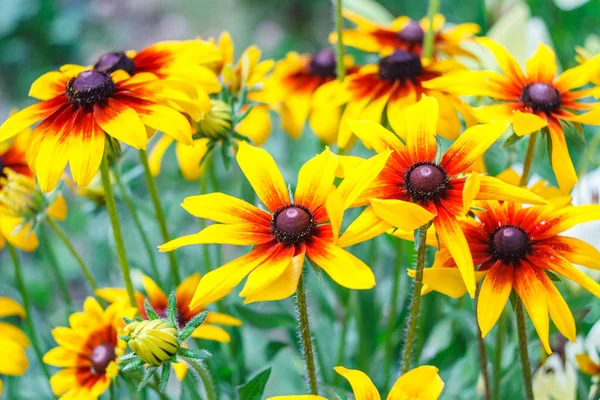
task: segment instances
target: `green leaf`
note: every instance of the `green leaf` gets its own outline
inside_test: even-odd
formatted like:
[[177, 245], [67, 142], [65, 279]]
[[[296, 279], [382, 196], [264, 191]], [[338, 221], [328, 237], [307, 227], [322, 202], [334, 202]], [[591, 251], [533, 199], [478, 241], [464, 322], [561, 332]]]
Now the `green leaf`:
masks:
[[253, 378], [245, 384], [238, 387], [237, 390], [239, 400], [261, 400], [263, 396], [264, 391], [271, 372], [271, 368], [267, 368], [258, 374]]
[[510, 147], [516, 143], [523, 138], [523, 137], [514, 133], [502, 144], [502, 148], [505, 148]]
[[162, 367], [162, 372], [159, 387], [160, 392], [164, 392], [168, 383], [170, 377], [171, 369], [171, 362], [168, 361], [164, 363]]
[[262, 329], [285, 328], [296, 328], [296, 321], [294, 317], [288, 313], [283, 312], [265, 313], [257, 312], [246, 306], [235, 305], [234, 308], [237, 315], [245, 322], [251, 325]]
[[156, 320], [159, 318], [158, 316], [151, 305], [148, 299], [146, 298], [144, 301], [144, 307], [147, 315], [150, 320]]
[[548, 270], [545, 270], [547, 276], [553, 281], [557, 282], [561, 282], [562, 281], [561, 278], [554, 273]]
[[132, 371], [141, 367], [145, 364], [144, 363], [141, 359], [137, 359], [124, 366], [121, 367], [121, 371], [123, 372], [127, 372]]
[[212, 357], [212, 354], [208, 351], [204, 349], [189, 349], [181, 347], [178, 352], [178, 354], [182, 357], [186, 357], [194, 359], [207, 359]]
[[207, 312], [202, 312], [191, 319], [185, 326], [182, 330], [180, 334], [180, 341], [182, 342], [186, 340], [205, 320], [207, 316]]
[[517, 295], [516, 294], [513, 289], [509, 297], [511, 304], [513, 312], [516, 310]]
[[135, 321], [126, 317], [123, 317], [123, 319], [126, 324], [130, 324], [131, 323]]
[[176, 296], [174, 291], [170, 293], [168, 300], [168, 320], [170, 324], [174, 327], [178, 327], [177, 322], [177, 309]]
[[143, 378], [138, 387], [138, 392], [142, 390], [149, 382], [152, 377], [157, 370], [157, 367], [153, 366], [149, 367], [147, 367]]
[[284, 342], [276, 341], [272, 341], [267, 344], [265, 351], [267, 361], [271, 361], [280, 351], [288, 346], [288, 344]]

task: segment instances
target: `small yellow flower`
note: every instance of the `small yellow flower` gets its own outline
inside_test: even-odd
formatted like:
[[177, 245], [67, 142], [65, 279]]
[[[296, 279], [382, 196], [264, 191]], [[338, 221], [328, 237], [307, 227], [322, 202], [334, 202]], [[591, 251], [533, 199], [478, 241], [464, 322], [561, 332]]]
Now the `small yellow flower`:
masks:
[[[19, 376], [23, 374], [28, 367], [29, 363], [24, 349], [30, 345], [29, 341], [25, 333], [15, 326], [5, 322], [0, 322], [0, 375]], [[18, 302], [6, 297], [0, 297], [0, 317], [5, 317], [14, 316], [25, 317], [25, 310]], [[2, 394], [2, 380], [0, 380], [0, 397]]]
[[130, 336], [129, 345], [138, 357], [147, 364], [155, 365], [159, 365], [163, 362], [170, 360], [176, 353], [179, 348], [179, 343], [177, 335], [177, 329], [170, 325], [168, 321], [160, 319], [137, 321], [132, 322], [126, 326], [124, 330], [125, 334]]

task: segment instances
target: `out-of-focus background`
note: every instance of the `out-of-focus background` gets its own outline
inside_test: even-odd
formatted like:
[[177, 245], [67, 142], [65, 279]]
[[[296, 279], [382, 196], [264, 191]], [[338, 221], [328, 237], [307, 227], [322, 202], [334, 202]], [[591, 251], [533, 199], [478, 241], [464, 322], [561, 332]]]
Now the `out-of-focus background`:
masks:
[[[89, 64], [105, 52], [140, 48], [160, 40], [218, 37], [223, 30], [231, 31], [237, 56], [252, 43], [263, 50], [263, 58], [282, 58], [287, 51], [312, 52], [329, 45], [326, 39], [333, 26], [331, 1], [319, 0], [0, 0], [0, 121], [7, 117], [11, 109], [33, 103], [27, 96], [31, 82], [43, 73], [68, 63]], [[600, 52], [600, 0], [461, 0], [443, 0], [441, 10], [449, 23], [476, 22], [483, 32], [506, 46], [521, 63], [530, 55], [540, 40], [555, 48], [561, 69], [575, 66], [575, 46], [585, 47], [592, 53]], [[211, 366], [226, 399], [233, 398], [235, 387], [270, 365], [272, 371], [266, 394], [304, 394], [303, 369], [297, 346], [293, 300], [242, 307], [235, 293], [223, 302], [228, 311], [245, 321], [242, 330], [232, 330], [232, 346], [203, 342], [214, 354]], [[432, 294], [424, 299], [421, 335], [416, 346], [420, 361], [438, 366], [446, 383], [443, 399], [472, 399], [476, 396], [479, 369], [472, 302], [467, 298], [455, 300]], [[364, 318], [358, 325], [353, 319], [344, 351], [344, 366], [365, 370], [377, 384], [381, 384], [382, 337], [389, 324], [390, 271], [399, 261], [405, 269], [412, 261], [412, 244], [381, 236], [371, 244], [356, 246], [355, 253], [372, 265], [378, 279], [377, 291], [362, 292], [351, 301], [358, 301]], [[63, 226], [103, 286], [121, 286], [106, 210], [70, 193], [68, 200], [71, 214]], [[348, 292], [311, 272], [308, 285], [313, 311], [321, 317], [313, 321], [319, 365], [325, 384], [332, 384], [340, 341], [339, 332], [343, 306], [336, 298], [348, 299]], [[27, 272], [25, 278], [30, 289], [45, 350], [54, 345], [49, 329], [66, 323], [65, 310], [47, 264], [48, 254], [42, 250], [23, 257]], [[200, 222], [178, 207], [184, 197], [199, 193], [200, 183], [184, 182], [176, 166], [173, 151], [169, 152], [158, 183], [172, 234], [179, 236], [198, 231]], [[266, 147], [273, 154], [288, 179], [293, 183], [299, 166], [315, 153], [317, 142], [308, 131], [295, 146], [279, 127], [279, 121], [274, 114], [274, 132]], [[344, 5], [376, 21], [387, 22], [399, 15], [423, 18], [428, 2], [405, 0], [346, 0]], [[122, 166], [153, 244], [162, 243], [135, 154], [127, 154]], [[47, 386], [31, 352], [32, 366], [23, 379], [7, 379], [7, 398], [30, 399], [50, 398]], [[600, 316], [600, 306], [588, 293], [560, 283], [584, 335]], [[67, 277], [77, 308], [89, 293], [74, 260], [55, 237], [47, 237]], [[130, 261], [139, 285], [141, 272], [148, 272], [147, 258], [125, 207], [120, 207]], [[504, 355], [504, 398], [520, 398], [520, 374], [516, 359], [516, 341], [510, 340]], [[247, 184], [236, 166], [226, 172], [218, 159], [215, 166], [220, 191], [234, 195], [249, 193]], [[580, 172], [591, 171], [599, 167], [598, 150], [589, 149], [580, 138], [568, 138], [574, 163]], [[206, 272], [201, 245], [177, 252], [186, 276], [196, 271]], [[19, 298], [12, 284], [12, 269], [7, 255], [0, 253], [0, 294]], [[595, 173], [575, 189], [576, 201], [591, 202], [600, 189], [600, 173]], [[410, 290], [407, 277], [402, 277], [400, 315], [393, 321], [398, 352]], [[497, 174], [511, 162], [498, 144], [486, 159], [490, 173]], [[243, 249], [211, 246], [209, 251], [214, 263], [242, 254]], [[540, 156], [534, 172], [554, 182], [547, 158]], [[530, 351], [537, 366], [541, 362], [542, 350], [533, 332]], [[600, 246], [598, 225], [578, 234]], [[170, 392], [182, 392], [184, 398], [194, 398], [186, 385], [173, 381]], [[581, 395], [589, 381], [582, 375], [574, 393]], [[165, 255], [158, 255], [161, 270], [167, 275], [169, 266]], [[394, 259], [393, 246], [405, 246], [402, 260]], [[483, 64], [495, 69], [493, 59], [481, 51]], [[589, 142], [599, 129], [587, 127], [584, 135]], [[370, 57], [350, 50], [362, 62]], [[359, 343], [357, 331], [367, 338]]]

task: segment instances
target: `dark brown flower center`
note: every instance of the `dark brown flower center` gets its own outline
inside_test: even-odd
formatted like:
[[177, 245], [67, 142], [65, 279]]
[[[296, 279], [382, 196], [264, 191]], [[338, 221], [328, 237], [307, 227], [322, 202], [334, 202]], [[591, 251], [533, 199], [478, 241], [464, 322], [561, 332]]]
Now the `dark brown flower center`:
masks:
[[311, 75], [325, 78], [328, 77], [336, 77], [336, 56], [333, 50], [328, 48], [326, 48], [318, 51], [319, 52], [314, 53], [311, 59], [309, 67], [309, 71]]
[[521, 100], [524, 104], [532, 108], [533, 112], [551, 112], [556, 110], [561, 104], [561, 97], [559, 92], [551, 85], [544, 83], [535, 83], [525, 86], [522, 92]]
[[115, 90], [115, 85], [111, 77], [105, 73], [93, 70], [81, 72], [78, 76], [69, 80], [66, 89], [66, 94], [70, 102], [75, 105], [81, 106], [97, 104], [103, 102], [113, 94]]
[[448, 178], [444, 170], [439, 166], [432, 163], [419, 163], [411, 167], [405, 175], [405, 188], [410, 197], [414, 200], [419, 201], [430, 201], [439, 199], [448, 188]]
[[0, 178], [6, 177], [6, 175], [4, 171], [4, 169], [6, 165], [3, 157], [1, 155], [0, 158]]
[[299, 205], [292, 204], [292, 205], [284, 207], [276, 212], [273, 216], [271, 224], [271, 231], [277, 241], [288, 244], [294, 244], [301, 243], [312, 236], [316, 223], [312, 214], [307, 208]]
[[94, 66], [94, 70], [109, 74], [118, 70], [122, 70], [126, 71], [129, 75], [133, 75], [135, 72], [135, 65], [132, 59], [127, 56], [124, 52], [114, 52], [112, 53], [107, 53], [101, 56], [98, 60]]
[[379, 77], [383, 80], [388, 80], [392, 81], [399, 80], [411, 80], [422, 74], [423, 70], [419, 56], [402, 50], [397, 50], [391, 55], [380, 59], [379, 64]]
[[99, 345], [94, 348], [90, 359], [92, 364], [92, 368], [94, 373], [100, 375], [105, 373], [107, 368], [110, 363], [116, 359], [115, 346], [111, 343], [104, 343]]
[[404, 28], [397, 33], [398, 39], [402, 40], [411, 44], [422, 44], [424, 37], [424, 32], [419, 22], [413, 20], [407, 24]]
[[518, 227], [510, 226], [502, 226], [490, 235], [490, 248], [495, 259], [500, 260], [506, 263], [514, 263], [523, 259], [527, 254], [530, 249], [530, 241], [527, 233]]

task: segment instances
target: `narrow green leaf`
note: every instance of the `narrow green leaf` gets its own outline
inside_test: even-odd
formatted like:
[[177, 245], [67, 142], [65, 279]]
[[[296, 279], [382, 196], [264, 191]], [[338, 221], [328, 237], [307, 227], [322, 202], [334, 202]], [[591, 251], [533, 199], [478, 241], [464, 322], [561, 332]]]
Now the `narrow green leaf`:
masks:
[[178, 327], [177, 322], [177, 311], [176, 296], [174, 291], [170, 293], [168, 300], [168, 320], [170, 324], [174, 327]]
[[212, 357], [212, 354], [208, 351], [204, 349], [191, 349], [183, 348], [183, 347], [179, 349], [178, 354], [182, 357], [188, 357], [194, 359], [207, 359]]
[[561, 278], [554, 273], [548, 270], [545, 270], [546, 273], [549, 278], [553, 281], [557, 282], [561, 282], [562, 281]]
[[146, 298], [144, 301], [144, 307], [147, 315], [150, 320], [155, 320], [159, 318], [156, 312], [155, 312], [148, 299]]
[[159, 387], [160, 392], [164, 392], [168, 383], [170, 377], [171, 369], [171, 362], [168, 361], [164, 363], [162, 367], [162, 372]]
[[141, 367], [144, 365], [144, 362], [140, 359], [133, 361], [126, 365], [121, 367], [122, 372], [127, 372], [132, 371]]
[[239, 400], [262, 400], [264, 391], [271, 372], [271, 368], [268, 368], [257, 374], [254, 378], [253, 378], [245, 384], [238, 387], [237, 390]]
[[149, 367], [147, 367], [143, 378], [138, 387], [138, 392], [142, 390], [149, 382], [152, 377], [157, 370], [157, 367], [153, 366]]
[[181, 343], [186, 340], [205, 320], [207, 316], [207, 312], [202, 312], [191, 319], [185, 326], [181, 331], [180, 336], [179, 335]]

